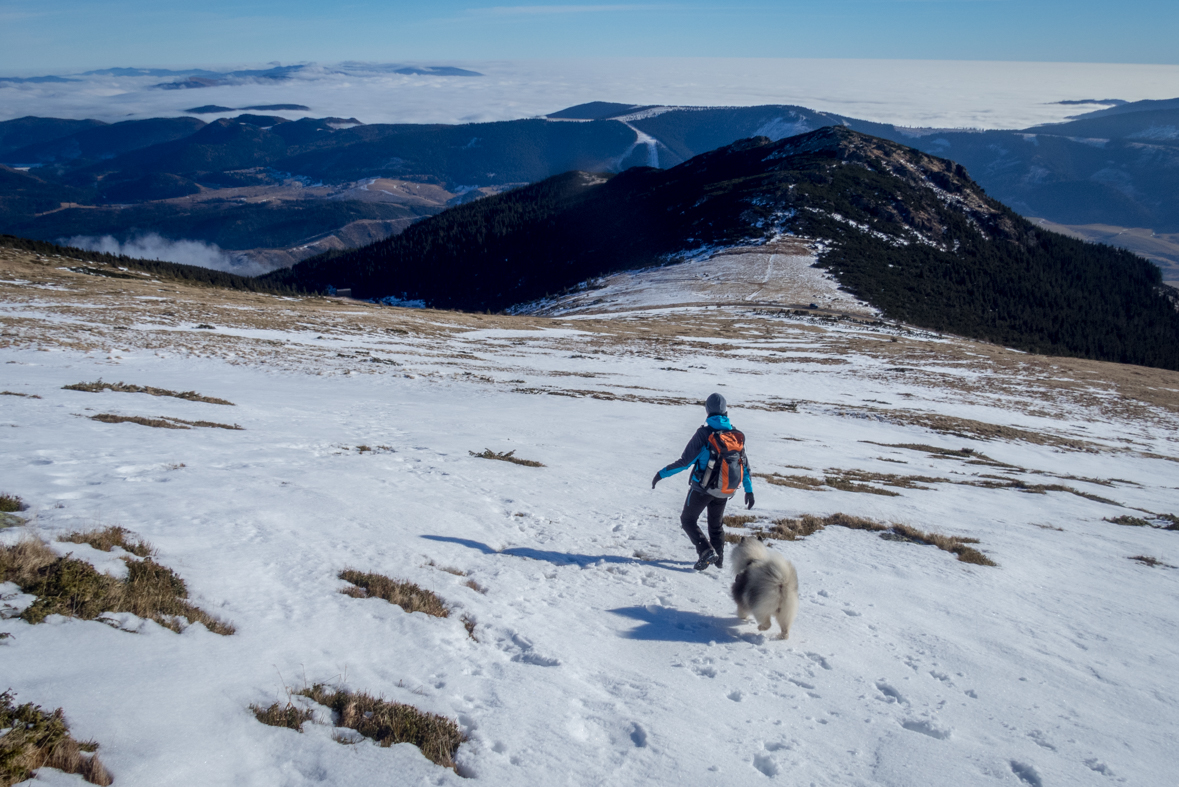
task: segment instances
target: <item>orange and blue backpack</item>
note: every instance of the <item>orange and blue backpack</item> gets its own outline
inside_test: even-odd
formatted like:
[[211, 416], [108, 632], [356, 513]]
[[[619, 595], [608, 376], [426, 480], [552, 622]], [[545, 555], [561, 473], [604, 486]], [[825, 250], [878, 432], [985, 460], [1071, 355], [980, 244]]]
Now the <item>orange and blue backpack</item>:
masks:
[[700, 480], [700, 487], [709, 494], [716, 497], [732, 498], [742, 486], [744, 479], [744, 462], [745, 436], [741, 431], [734, 430], [714, 431], [707, 439], [709, 458]]

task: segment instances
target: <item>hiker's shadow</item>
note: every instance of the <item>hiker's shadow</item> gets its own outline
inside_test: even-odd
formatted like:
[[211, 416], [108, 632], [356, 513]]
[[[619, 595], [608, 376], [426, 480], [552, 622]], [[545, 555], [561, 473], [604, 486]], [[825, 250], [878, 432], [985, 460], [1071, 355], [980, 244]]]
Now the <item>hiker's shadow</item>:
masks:
[[719, 617], [657, 605], [648, 605], [610, 609], [611, 613], [639, 621], [641, 625], [622, 634], [624, 638], [641, 640], [698, 643], [728, 643], [740, 641], [747, 641], [759, 644], [765, 637], [760, 634], [739, 631], [739, 627], [744, 622], [735, 616]]
[[581, 567], [598, 563], [632, 565], [648, 565], [679, 572], [694, 573], [690, 563], [682, 561], [658, 560], [648, 560], [617, 555], [589, 555], [542, 550], [526, 547], [513, 547], [497, 550], [484, 543], [469, 539], [435, 535], [422, 535], [421, 537], [428, 540], [456, 544], [480, 551], [489, 555], [497, 554], [518, 557], [547, 562], [560, 566], [573, 565]]

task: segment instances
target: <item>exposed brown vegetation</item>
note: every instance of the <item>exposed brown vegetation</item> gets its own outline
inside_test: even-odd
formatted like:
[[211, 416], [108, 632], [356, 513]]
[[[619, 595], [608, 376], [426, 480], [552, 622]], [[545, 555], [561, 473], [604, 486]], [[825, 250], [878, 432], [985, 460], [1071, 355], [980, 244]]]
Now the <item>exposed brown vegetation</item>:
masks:
[[427, 559], [424, 565], [436, 568], [450, 574], [461, 577], [467, 575], [465, 571], [452, 567], [444, 566], [437, 564], [433, 559]]
[[518, 458], [514, 456], [515, 450], [501, 453], [497, 453], [490, 449], [486, 449], [478, 453], [471, 451], [468, 452], [473, 457], [505, 461], [520, 465], [532, 467], [545, 467], [542, 463], [535, 461]]
[[1171, 514], [1156, 514], [1152, 515], [1157, 524], [1142, 518], [1126, 515], [1110, 518], [1104, 520], [1112, 523], [1127, 526], [1147, 527], [1172, 531], [1179, 531], [1179, 516]]
[[365, 444], [356, 446], [355, 450], [359, 453], [363, 454], [368, 453], [373, 453], [377, 454], [382, 453], [393, 453], [396, 451], [390, 446], [384, 445], [370, 446]]
[[284, 705], [276, 702], [266, 707], [256, 704], [252, 704], [248, 707], [259, 721], [270, 726], [283, 727], [301, 732], [301, 727], [304, 722], [311, 720], [314, 714], [310, 710], [299, 708], [289, 702]]
[[[36, 596], [36, 600], [19, 615], [32, 625], [41, 622], [49, 615], [57, 614], [91, 620], [105, 613], [129, 612], [177, 632], [184, 628], [176, 618], [183, 618], [192, 623], [201, 623], [213, 633], [227, 635], [234, 633], [234, 627], [210, 615], [187, 601], [187, 589], [183, 580], [170, 569], [147, 558], [140, 560], [126, 559], [129, 575], [124, 579], [118, 579], [97, 571], [90, 563], [68, 556], [59, 558], [43, 541], [27, 538], [12, 546], [0, 546], [0, 581], [13, 581], [23, 592]], [[140, 542], [151, 554], [152, 548], [145, 542]]]
[[481, 594], [487, 594], [487, 589], [478, 584], [474, 579], [469, 579], [463, 584], [467, 587]]
[[22, 397], [37, 399], [41, 399], [42, 397], [38, 395], [34, 394], [30, 394], [8, 391], [0, 391], [0, 395], [6, 395]]
[[824, 518], [808, 514], [795, 518], [782, 518], [773, 521], [771, 528], [760, 532], [766, 537], [782, 540], [796, 540], [810, 535], [828, 526], [834, 525], [855, 529], [879, 531], [888, 530], [887, 526], [869, 519], [837, 512]]
[[978, 539], [927, 533], [903, 524], [888, 525], [868, 518], [839, 513], [823, 517], [807, 514], [794, 518], [783, 518], [774, 520], [770, 528], [758, 530], [757, 537], [792, 541], [807, 537], [829, 526], [838, 526], [846, 528], [879, 532], [883, 537], [936, 546], [940, 549], [955, 554], [959, 561], [987, 566], [997, 565], [982, 553], [967, 545], [979, 543]]
[[801, 489], [819, 491], [824, 486], [824, 480], [808, 476], [784, 476], [779, 474], [753, 473], [754, 477], [762, 478], [771, 484], [775, 485]]
[[893, 524], [892, 531], [913, 541], [935, 546], [940, 549], [957, 555], [959, 561], [986, 566], [998, 565], [978, 550], [968, 545], [979, 543], [979, 539], [944, 535], [933, 533], [927, 533], [903, 524]]
[[33, 703], [15, 705], [12, 691], [0, 692], [0, 729], [6, 730], [0, 737], [0, 787], [6, 787], [30, 779], [36, 770], [43, 767], [49, 767], [80, 776], [89, 783], [103, 786], [112, 784], [112, 779], [100, 759], [94, 753], [99, 745], [92, 741], [77, 741], [69, 733], [69, 728], [60, 708], [49, 714]]
[[23, 500], [18, 496], [7, 493], [0, 493], [0, 513], [7, 513], [24, 511], [27, 507]]
[[862, 418], [865, 411], [882, 420], [894, 423], [921, 427], [940, 433], [967, 439], [1019, 441], [1042, 445], [1049, 445], [1076, 451], [1097, 453], [1102, 447], [1092, 442], [962, 418], [934, 413], [893, 409], [887, 410], [871, 407], [848, 408], [842, 405], [834, 414]]
[[726, 527], [745, 527], [756, 521], [758, 517], [754, 515], [738, 514], [736, 515], [727, 515], [723, 517], [723, 525]]
[[470, 638], [478, 643], [478, 640], [474, 633], [476, 626], [476, 622], [473, 617], [465, 613], [461, 618], [462, 623]]
[[122, 382], [111, 384], [100, 380], [89, 383], [80, 383], [63, 386], [63, 390], [71, 390], [98, 393], [107, 390], [117, 392], [142, 393], [151, 395], [177, 398], [185, 400], [232, 406], [235, 404], [227, 400], [214, 397], [205, 396], [194, 391], [178, 392], [160, 388], [127, 384]]
[[99, 550], [109, 552], [114, 547], [119, 547], [130, 553], [142, 558], [152, 557], [153, 551], [152, 545], [141, 539], [131, 540], [132, 532], [120, 526], [110, 526], [105, 528], [73, 533], [61, 536], [58, 540], [62, 542], [77, 543], [85, 543]]
[[1128, 558], [1149, 567], [1153, 567], [1176, 568], [1176, 567], [1151, 556], [1143, 555], [1138, 555]]
[[[898, 497], [899, 493], [872, 484], [879, 484], [885, 487], [924, 490], [930, 490], [934, 488], [925, 484], [946, 483], [992, 489], [1009, 489], [1034, 494], [1043, 494], [1056, 491], [1068, 493], [1104, 504], [1121, 506], [1117, 501], [1061, 484], [1031, 484], [1019, 479], [993, 475], [984, 475], [968, 478], [951, 478], [916, 475], [900, 475], [853, 469], [827, 469], [822, 479], [809, 476], [786, 476], [778, 474], [754, 473], [755, 477], [762, 478], [771, 484], [814, 491], [824, 491], [828, 488], [842, 491], [873, 494]], [[1093, 479], [1075, 479], [1096, 483], [1113, 484]], [[927, 446], [914, 446], [923, 449]], [[994, 463], [1006, 467], [1010, 466]]]
[[316, 684], [297, 693], [331, 709], [336, 714], [338, 725], [349, 728], [385, 747], [398, 743], [410, 743], [418, 747], [424, 756], [439, 765], [450, 768], [456, 768], [455, 758], [459, 745], [466, 740], [456, 723], [446, 717], [421, 711], [410, 705], [387, 701], [363, 692], [352, 692], [341, 689], [330, 689], [323, 684]]
[[230, 430], [243, 430], [242, 426], [235, 424], [231, 425], [206, 421], [190, 421], [182, 419], [162, 416], [158, 418], [148, 418], [140, 416], [125, 416], [105, 413], [90, 416], [90, 419], [106, 423], [134, 423], [156, 428], [185, 429], [193, 427], [220, 428]]
[[408, 612], [423, 612], [428, 615], [445, 618], [449, 616], [450, 610], [442, 600], [434, 593], [408, 581], [396, 580], [380, 574], [365, 573], [349, 569], [339, 572], [338, 577], [353, 586], [343, 588], [340, 592], [354, 598], [380, 598], [397, 605]]
[[1007, 468], [1014, 468], [1015, 466], [995, 460], [970, 448], [952, 449], [942, 448], [925, 444], [906, 443], [898, 444], [888, 444], [871, 441], [860, 441], [865, 443], [885, 447], [924, 452], [932, 457], [959, 459], [964, 461], [968, 464], [984, 465]]

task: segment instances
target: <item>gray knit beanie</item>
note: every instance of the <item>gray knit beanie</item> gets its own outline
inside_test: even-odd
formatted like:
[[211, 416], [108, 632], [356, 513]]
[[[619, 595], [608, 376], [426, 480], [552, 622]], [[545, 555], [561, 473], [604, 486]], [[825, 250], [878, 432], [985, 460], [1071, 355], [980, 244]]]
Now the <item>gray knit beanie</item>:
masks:
[[707, 416], [719, 415], [723, 415], [727, 414], [727, 403], [725, 397], [718, 393], [713, 393], [707, 399], [705, 405]]

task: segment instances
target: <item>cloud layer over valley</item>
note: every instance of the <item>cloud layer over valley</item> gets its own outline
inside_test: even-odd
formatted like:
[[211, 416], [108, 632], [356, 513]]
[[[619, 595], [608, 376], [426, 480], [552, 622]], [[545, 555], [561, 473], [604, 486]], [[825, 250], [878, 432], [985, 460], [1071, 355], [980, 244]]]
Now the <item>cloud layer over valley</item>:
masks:
[[1065, 63], [719, 58], [606, 58], [586, 59], [454, 62], [423, 64], [407, 69], [425, 71], [449, 66], [477, 72], [482, 76], [449, 76], [443, 71], [404, 73], [380, 64], [310, 65], [284, 73], [282, 78], [240, 78], [222, 86], [164, 90], [157, 86], [175, 79], [157, 74], [127, 75], [125, 69], [106, 69], [117, 73], [66, 74], [70, 82], [0, 82], [0, 121], [25, 116], [92, 118], [108, 121], [179, 115], [199, 105], [241, 106], [289, 103], [309, 106], [309, 112], [278, 112], [285, 117], [354, 117], [365, 123], [458, 123], [506, 120], [547, 114], [571, 105], [598, 100], [645, 104], [736, 106], [791, 104], [910, 127], [1015, 128], [1062, 120], [1090, 108], [1058, 102], [1110, 97], [1129, 101], [1179, 96], [1179, 66]]
[[197, 266], [245, 276], [255, 276], [269, 272], [273, 267], [260, 264], [245, 254], [224, 251], [218, 245], [190, 240], [169, 240], [156, 233], [146, 233], [121, 242], [113, 236], [78, 236], [60, 239], [59, 243], [81, 249], [142, 259], [157, 260]]

